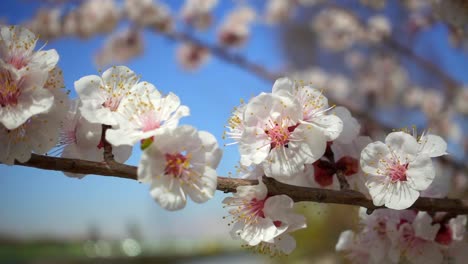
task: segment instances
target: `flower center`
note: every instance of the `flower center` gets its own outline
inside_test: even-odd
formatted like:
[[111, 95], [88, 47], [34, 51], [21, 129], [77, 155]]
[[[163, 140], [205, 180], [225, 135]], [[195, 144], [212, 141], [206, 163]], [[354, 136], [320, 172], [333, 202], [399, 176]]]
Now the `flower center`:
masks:
[[289, 130], [288, 127], [283, 127], [277, 124], [272, 128], [264, 132], [268, 135], [271, 142], [271, 147], [272, 149], [278, 146], [283, 146], [287, 147], [287, 145], [289, 142], [289, 138], [292, 131]]
[[19, 87], [21, 86], [22, 78], [18, 81], [13, 80], [13, 77], [12, 77], [10, 72], [3, 70], [4, 71], [0, 71], [0, 106], [3, 107], [11, 105], [15, 106], [18, 102], [18, 100], [21, 94], [21, 90]]
[[358, 160], [352, 157], [348, 156], [344, 156], [336, 162], [336, 167], [343, 172], [345, 176], [350, 176], [356, 174], [358, 171], [359, 166], [358, 164]]
[[106, 101], [103, 104], [104, 107], [109, 108], [112, 112], [116, 111], [119, 106], [121, 101], [123, 97], [121, 96], [110, 96], [112, 97], [108, 97]]
[[388, 174], [392, 181], [392, 182], [403, 181], [407, 181], [407, 179], [406, 172], [409, 164], [400, 164], [395, 162], [395, 163], [388, 167], [387, 170], [387, 176]]
[[317, 183], [321, 186], [324, 187], [332, 185], [333, 181], [333, 177], [336, 172], [336, 169], [334, 165], [330, 162], [322, 160], [318, 160], [312, 164], [314, 168], [314, 178]]
[[450, 227], [448, 225], [444, 224], [442, 224], [436, 236], [435, 241], [443, 245], [449, 245], [452, 241], [452, 231]]
[[13, 56], [6, 62], [9, 64], [13, 66], [17, 69], [20, 69], [27, 65], [27, 59], [23, 56]]
[[152, 110], [141, 115], [140, 120], [140, 121], [142, 125], [142, 131], [145, 132], [151, 131], [157, 129], [161, 126], [160, 122], [155, 118], [155, 114]]
[[165, 154], [166, 164], [166, 166], [164, 172], [167, 175], [172, 175], [175, 177], [179, 177], [181, 176], [183, 172], [188, 170], [190, 166], [190, 157], [184, 156], [184, 155], [180, 153], [175, 153], [177, 154]]

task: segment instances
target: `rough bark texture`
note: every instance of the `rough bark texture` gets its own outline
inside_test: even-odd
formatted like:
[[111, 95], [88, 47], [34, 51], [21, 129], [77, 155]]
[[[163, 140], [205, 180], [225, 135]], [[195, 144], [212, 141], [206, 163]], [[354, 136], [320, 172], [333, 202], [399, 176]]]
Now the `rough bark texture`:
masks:
[[[96, 162], [81, 160], [44, 156], [33, 154], [31, 158], [28, 162], [22, 163], [17, 162], [16, 165], [39, 168], [41, 169], [61, 171], [76, 173], [118, 177], [128, 179], [137, 180], [137, 167], [118, 163], [112, 160], [108, 162]], [[264, 177], [263, 181], [268, 188], [270, 195], [276, 195], [285, 194], [291, 197], [295, 202], [308, 201], [323, 203], [330, 203], [360, 206], [367, 208], [370, 212], [383, 207], [374, 206], [371, 200], [367, 199], [364, 195], [358, 192], [350, 190], [342, 190], [338, 191], [314, 188], [293, 186], [281, 183], [271, 178]], [[468, 214], [468, 200], [452, 199], [426, 198], [420, 197], [410, 209], [432, 212], [449, 212], [455, 214]], [[223, 177], [218, 177], [218, 184], [217, 189], [226, 193], [235, 192], [238, 186], [255, 185], [258, 181]]]

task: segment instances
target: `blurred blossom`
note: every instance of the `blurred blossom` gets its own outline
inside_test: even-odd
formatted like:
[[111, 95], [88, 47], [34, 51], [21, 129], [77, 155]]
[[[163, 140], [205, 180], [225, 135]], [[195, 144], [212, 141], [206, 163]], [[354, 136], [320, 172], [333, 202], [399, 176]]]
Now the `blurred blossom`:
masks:
[[294, 72], [289, 75], [295, 80], [308, 84], [313, 87], [317, 89], [325, 89], [327, 81], [328, 81], [329, 77], [327, 73], [325, 71], [318, 67], [312, 67], [312, 68], [297, 72]]
[[394, 58], [386, 56], [376, 56], [371, 58], [371, 60], [366, 71], [364, 71], [360, 77], [358, 86], [362, 94], [365, 94], [375, 96], [378, 104], [387, 105], [395, 101], [400, 93], [408, 86], [408, 77], [405, 69], [400, 66]]
[[433, 0], [433, 9], [440, 19], [456, 27], [465, 27], [468, 23], [468, 2], [465, 0]]
[[430, 119], [430, 123], [428, 126], [434, 131], [439, 134], [443, 137], [450, 141], [461, 143], [464, 137], [463, 133], [458, 123], [456, 123], [454, 117], [454, 113], [450, 111], [440, 114]]
[[418, 11], [426, 7], [427, 7], [430, 2], [431, 1], [423, 0], [405, 0], [403, 1], [402, 1], [404, 5], [409, 11], [413, 12]]
[[186, 0], [184, 5], [182, 8], [181, 14], [185, 22], [191, 25], [200, 30], [207, 29], [212, 23], [212, 15], [211, 13], [216, 6], [218, 2], [217, 0]]
[[368, 6], [375, 9], [382, 9], [384, 8], [386, 4], [386, 0], [360, 0], [360, 3], [363, 5]]
[[357, 69], [362, 67], [365, 63], [366, 58], [364, 54], [362, 52], [356, 51], [350, 51], [352, 52], [347, 52], [345, 55], [345, 62], [347, 66], [351, 69]]
[[390, 35], [392, 30], [390, 21], [385, 16], [381, 15], [375, 15], [371, 17], [367, 20], [368, 25], [368, 29], [367, 36], [369, 40], [370, 41], [376, 43], [376, 42], [380, 42], [383, 38], [388, 36]]
[[274, 24], [286, 21], [290, 16], [296, 4], [292, 1], [286, 0], [268, 0], [266, 6], [266, 18], [267, 23]]
[[336, 100], [344, 101], [344, 100], [348, 99], [351, 93], [351, 81], [345, 76], [341, 74], [331, 75], [327, 82], [325, 88], [327, 95]]
[[421, 105], [421, 108], [424, 113], [429, 117], [434, 116], [441, 112], [442, 111], [443, 103], [443, 96], [437, 91], [433, 89], [427, 89], [423, 94]]
[[417, 107], [421, 105], [423, 99], [424, 91], [421, 87], [415, 86], [416, 87], [412, 87], [406, 90], [405, 95], [403, 98], [403, 104], [408, 107], [412, 108]]
[[453, 193], [454, 197], [457, 197], [462, 194], [466, 194], [468, 190], [468, 175], [464, 174], [464, 173], [460, 171], [456, 173], [455, 173], [453, 177]]
[[209, 52], [206, 48], [202, 47], [189, 43], [182, 43], [177, 50], [177, 60], [182, 67], [187, 70], [194, 70], [201, 66], [209, 57]]
[[143, 36], [141, 32], [137, 30], [133, 29], [126, 29], [126, 30], [114, 33], [109, 36], [104, 45], [97, 53], [95, 59], [97, 65], [102, 66], [108, 65], [114, 63], [123, 63], [139, 55], [143, 52], [144, 46]]
[[250, 26], [254, 21], [256, 17], [255, 10], [247, 6], [243, 6], [234, 10], [226, 17], [219, 30], [218, 37], [219, 42], [224, 45], [229, 46], [240, 46], [246, 41], [250, 34]]
[[87, 38], [93, 35], [101, 33], [108, 33], [112, 31], [115, 27], [118, 21], [119, 17], [119, 11], [114, 1], [112, 0], [87, 0], [77, 10], [78, 14], [76, 18], [78, 18], [78, 30], [77, 32], [80, 37]]
[[326, 9], [319, 13], [312, 22], [311, 27], [317, 32], [319, 40], [323, 48], [325, 48], [335, 52], [344, 50], [351, 47], [360, 37], [362, 34], [362, 29], [354, 16], [344, 11], [336, 9]]
[[36, 34], [40, 36], [41, 39], [52, 39], [60, 36], [62, 28], [61, 25], [61, 13], [60, 9], [56, 8], [48, 9], [41, 8], [36, 14], [34, 18], [26, 23], [26, 27]]
[[421, 29], [426, 27], [430, 25], [430, 21], [428, 17], [426, 15], [419, 13], [411, 13], [405, 26], [406, 26], [407, 31], [411, 34], [418, 33]]
[[468, 113], [468, 86], [465, 86], [458, 89], [458, 93], [455, 97], [455, 107], [458, 112], [462, 114], [467, 115]]
[[68, 12], [69, 13], [65, 15], [63, 21], [63, 28], [62, 30], [65, 35], [78, 35], [79, 29], [79, 14], [77, 10], [75, 8], [75, 10]]
[[169, 7], [162, 3], [156, 2], [156, 3], [151, 0], [126, 0], [124, 6], [125, 13], [129, 20], [139, 26], [144, 27], [150, 27], [164, 32], [172, 30], [173, 23]]

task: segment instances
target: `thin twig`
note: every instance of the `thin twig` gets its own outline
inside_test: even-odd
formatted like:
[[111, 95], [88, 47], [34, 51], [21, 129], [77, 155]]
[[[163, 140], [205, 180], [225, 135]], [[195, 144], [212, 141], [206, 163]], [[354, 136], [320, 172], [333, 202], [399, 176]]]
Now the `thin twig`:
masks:
[[[158, 32], [159, 33], [174, 41], [181, 41], [190, 43], [205, 48], [210, 51], [210, 53], [227, 62], [233, 64], [262, 79], [273, 82], [278, 78], [282, 76], [277, 73], [271, 73], [261, 65], [251, 62], [245, 58], [238, 54], [232, 54], [222, 47], [210, 45], [187, 33], [179, 32]], [[384, 124], [372, 116], [369, 112], [360, 110], [356, 105], [343, 101], [334, 99], [334, 102], [338, 105], [344, 106], [350, 110], [356, 118], [363, 120], [368, 125], [372, 127], [376, 127], [388, 133], [393, 131], [394, 128]], [[443, 156], [439, 159], [443, 163], [449, 165], [458, 170], [468, 174], [468, 165], [457, 161], [447, 156]]]
[[[272, 178], [263, 177], [263, 181], [266, 185], [268, 189], [269, 195], [278, 195], [285, 194], [292, 198], [295, 202], [308, 201], [323, 203], [343, 204], [359, 206], [372, 210], [383, 208], [375, 205], [362, 194], [356, 191], [348, 190], [337, 191], [324, 189], [294, 186], [278, 182]], [[85, 174], [92, 174], [106, 176], [111, 176], [135, 180], [137, 179], [137, 168], [134, 166], [127, 165], [114, 162], [110, 164], [99, 162], [44, 156], [33, 154], [28, 162], [23, 163], [15, 162], [16, 165], [39, 168], [43, 169]], [[468, 200], [452, 199], [428, 198], [421, 197], [408, 209], [412, 209], [431, 212], [445, 212], [457, 214], [468, 214]], [[225, 192], [235, 192], [237, 187], [257, 184], [257, 181], [253, 180], [238, 179], [222, 177], [218, 177], [217, 190]]]

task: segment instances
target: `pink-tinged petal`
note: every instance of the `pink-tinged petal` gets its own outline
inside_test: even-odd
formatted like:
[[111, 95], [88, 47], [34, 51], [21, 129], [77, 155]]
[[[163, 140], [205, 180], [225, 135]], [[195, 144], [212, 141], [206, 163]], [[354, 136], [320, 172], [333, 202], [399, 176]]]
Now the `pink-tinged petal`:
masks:
[[419, 145], [415, 138], [407, 133], [403, 132], [393, 132], [388, 134], [385, 140], [385, 144], [400, 158], [401, 162], [405, 162], [405, 160], [410, 159], [417, 154], [419, 149]]
[[413, 226], [414, 230], [416, 236], [425, 240], [431, 241], [435, 241], [434, 240], [440, 228], [440, 224], [432, 224], [433, 220], [431, 216], [425, 212], [418, 212], [418, 213], [416, 217], [413, 222]]
[[419, 140], [420, 148], [419, 152], [432, 158], [435, 157], [441, 156], [447, 154], [447, 144], [444, 139], [439, 136], [435, 135], [425, 135]]
[[335, 115], [322, 115], [320, 116], [314, 117], [310, 122], [310, 124], [312, 124], [320, 130], [326, 136], [327, 140], [328, 141], [332, 141], [339, 137], [340, 134], [343, 130], [343, 123], [341, 119], [337, 116]]
[[15, 106], [0, 107], [0, 121], [6, 128], [10, 129], [15, 129], [22, 125], [30, 118], [35, 115], [46, 112], [50, 110], [53, 104], [54, 100], [53, 94], [47, 90], [42, 88], [37, 88], [21, 95], [18, 104]]
[[428, 156], [422, 155], [418, 155], [416, 159], [409, 163], [406, 173], [408, 181], [411, 187], [419, 191], [422, 191], [428, 188], [433, 181], [435, 176], [435, 171], [431, 160]]
[[406, 256], [410, 263], [415, 264], [438, 264], [443, 263], [444, 258], [442, 254], [441, 249], [435, 243], [431, 242], [419, 242], [410, 249], [406, 250]]
[[380, 167], [382, 166], [380, 160], [386, 157], [390, 154], [388, 147], [383, 143], [378, 141], [369, 144], [362, 150], [361, 154], [360, 163], [362, 171], [368, 174], [373, 175], [378, 175], [382, 174], [384, 170]]

